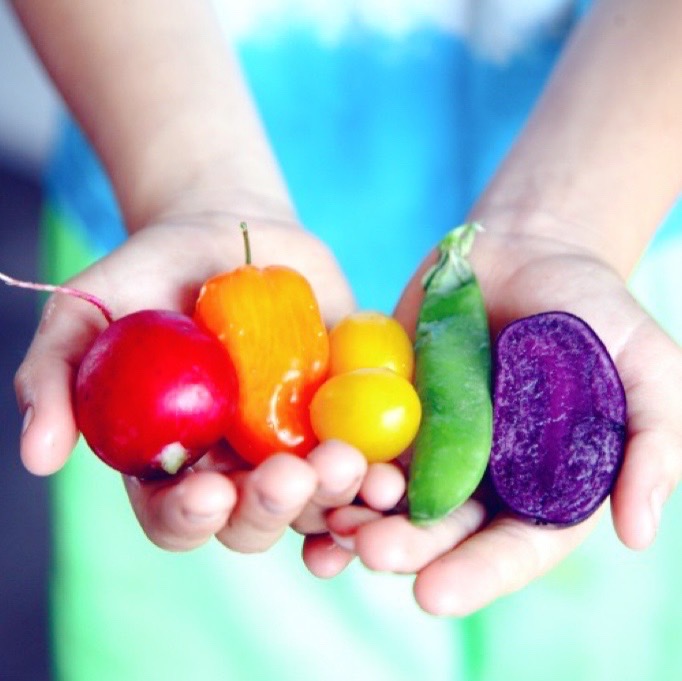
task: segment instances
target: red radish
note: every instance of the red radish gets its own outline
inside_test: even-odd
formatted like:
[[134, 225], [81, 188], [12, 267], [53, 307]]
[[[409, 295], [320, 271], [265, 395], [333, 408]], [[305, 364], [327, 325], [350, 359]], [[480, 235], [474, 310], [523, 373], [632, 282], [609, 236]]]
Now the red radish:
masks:
[[0, 274], [0, 279], [11, 285], [69, 294], [86, 300], [98, 307], [110, 324], [96, 340], [80, 364], [75, 385], [75, 409], [77, 424], [89, 446], [106, 464], [123, 473], [143, 478], [151, 478], [174, 474], [196, 462], [209, 448], [219, 442], [236, 410], [238, 388], [236, 374], [231, 360], [220, 342], [186, 315], [164, 310], [143, 310], [125, 316], [115, 321], [107, 307], [97, 298], [76, 289], [20, 282]]
[[75, 404], [77, 423], [88, 444], [103, 461], [121, 472], [143, 478], [175, 473], [197, 461], [209, 448], [220, 440], [236, 409], [237, 381], [233, 366], [221, 344], [185, 315], [162, 310], [144, 310], [124, 316], [111, 324], [96, 340], [82, 361], [76, 379]]

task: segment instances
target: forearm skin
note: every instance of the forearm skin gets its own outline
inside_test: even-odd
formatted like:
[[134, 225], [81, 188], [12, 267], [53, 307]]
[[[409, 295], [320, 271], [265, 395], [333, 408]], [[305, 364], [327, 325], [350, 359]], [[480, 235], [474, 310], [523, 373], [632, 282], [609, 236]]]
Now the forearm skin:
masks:
[[191, 202], [201, 201], [204, 210], [224, 210], [228, 202], [237, 210], [251, 211], [250, 202], [263, 204], [286, 220], [292, 213], [286, 190], [236, 60], [222, 34], [209, 0], [15, 0], [13, 5], [46, 68], [69, 107], [94, 146], [109, 173], [129, 231], [137, 231], [173, 203], [182, 211], [182, 197], [192, 195]]
[[596, 4], [572, 37], [532, 115], [511, 152], [471, 213], [490, 228], [557, 239], [600, 256], [626, 278], [678, 195], [682, 184], [682, 6], [678, 0], [663, 0], [654, 3], [643, 0], [603, 0]]

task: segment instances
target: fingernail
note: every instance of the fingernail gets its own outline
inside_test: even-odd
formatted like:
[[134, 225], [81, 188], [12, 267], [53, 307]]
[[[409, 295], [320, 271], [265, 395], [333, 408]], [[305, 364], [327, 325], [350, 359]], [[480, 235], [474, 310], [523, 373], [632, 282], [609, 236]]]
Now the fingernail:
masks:
[[350, 535], [340, 535], [330, 531], [330, 535], [334, 542], [341, 548], [347, 551], [351, 552], [355, 552], [355, 545], [354, 536]]
[[32, 405], [29, 405], [26, 410], [23, 417], [22, 428], [21, 432], [22, 436], [26, 433], [32, 422], [34, 414], [34, 409]]

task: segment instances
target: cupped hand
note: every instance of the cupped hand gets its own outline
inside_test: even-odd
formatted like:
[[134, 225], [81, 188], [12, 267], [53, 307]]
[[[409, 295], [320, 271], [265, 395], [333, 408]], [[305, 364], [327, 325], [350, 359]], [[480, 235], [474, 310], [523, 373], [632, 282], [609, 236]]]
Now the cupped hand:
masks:
[[[527, 236], [503, 236], [487, 232], [480, 236], [471, 257], [483, 289], [493, 337], [511, 320], [544, 311], [565, 310], [584, 318], [604, 341], [617, 366], [626, 391], [628, 410], [628, 429], [625, 460], [611, 496], [611, 514], [616, 533], [625, 545], [635, 550], [647, 547], [655, 538], [663, 505], [682, 475], [682, 397], [678, 388], [682, 379], [682, 351], [631, 297], [622, 278], [599, 257], [559, 241]], [[533, 525], [504, 511], [483, 486], [477, 495], [440, 522], [424, 528], [411, 524], [404, 513], [383, 514], [370, 493], [364, 495], [365, 507], [350, 506], [329, 513], [328, 525], [338, 544], [334, 552], [319, 539], [309, 541], [303, 556], [312, 573], [331, 577], [356, 555], [372, 570], [415, 574], [415, 598], [424, 610], [439, 615], [464, 615], [478, 610], [499, 597], [522, 588], [563, 560], [590, 534], [604, 509], [578, 525], [561, 529]], [[395, 314], [413, 330], [421, 297], [420, 272], [408, 286]], [[343, 554], [330, 562], [329, 553]]]
[[[175, 478], [153, 482], [124, 479], [132, 506], [146, 535], [157, 544], [170, 550], [188, 550], [215, 536], [233, 550], [249, 552], [266, 550], [292, 523], [303, 532], [321, 531], [326, 508], [350, 503], [357, 492], [366, 469], [365, 459], [356, 450], [340, 443], [328, 443], [315, 449], [307, 459], [280, 453], [252, 470], [231, 452], [210, 452], [196, 465]], [[210, 214], [178, 217], [157, 222], [131, 236], [121, 247], [67, 283], [102, 299], [117, 318], [141, 308], [171, 309], [190, 313], [201, 284], [209, 277], [245, 263], [239, 216]], [[72, 388], [79, 363], [98, 333], [105, 329], [106, 322], [95, 306], [63, 294], [54, 294], [46, 303], [40, 324], [16, 378], [16, 392], [24, 420], [20, 454], [28, 471], [41, 475], [52, 474], [65, 464], [79, 435], [72, 407]], [[353, 309], [353, 297], [337, 264], [325, 246], [295, 224], [253, 219], [248, 222], [254, 265], [263, 266], [274, 263], [292, 266], [308, 278], [315, 290], [328, 325]]]

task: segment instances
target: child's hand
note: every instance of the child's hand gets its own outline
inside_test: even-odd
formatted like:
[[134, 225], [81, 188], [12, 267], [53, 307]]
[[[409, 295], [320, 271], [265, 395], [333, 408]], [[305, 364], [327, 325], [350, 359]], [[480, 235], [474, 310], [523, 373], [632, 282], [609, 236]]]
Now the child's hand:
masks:
[[[211, 452], [197, 466], [174, 479], [158, 482], [125, 481], [135, 513], [150, 539], [166, 549], [183, 550], [198, 546], [215, 534], [226, 545], [238, 551], [262, 551], [274, 543], [288, 525], [298, 520], [297, 528], [306, 533], [323, 529], [322, 515], [327, 508], [350, 503], [358, 489], [366, 469], [364, 457], [350, 447], [331, 442], [316, 449], [305, 461], [292, 455], [280, 454], [251, 471], [234, 454]], [[122, 247], [71, 281], [71, 285], [99, 296], [113, 311], [115, 318], [141, 308], [164, 308], [190, 312], [202, 282], [211, 275], [240, 266], [244, 261], [242, 237], [238, 227], [240, 218], [232, 215], [201, 215], [159, 222], [136, 233]], [[48, 301], [37, 333], [15, 379], [18, 401], [26, 420], [21, 442], [21, 454], [27, 469], [38, 474], [51, 474], [63, 466], [79, 437], [72, 408], [72, 385], [81, 359], [104, 324], [99, 311], [86, 303], [58, 293]], [[313, 284], [328, 324], [350, 311], [354, 303], [350, 291], [334, 260], [324, 246], [296, 226], [252, 220], [248, 221], [255, 264], [283, 263], [298, 269]]]
[[[528, 237], [503, 237], [484, 233], [471, 254], [487, 303], [493, 337], [509, 320], [551, 309], [567, 310], [582, 317], [600, 334], [616, 363], [627, 394], [629, 421], [625, 462], [610, 499], [614, 527], [623, 544], [634, 549], [646, 548], [655, 538], [663, 504], [678, 483], [682, 470], [682, 393], [682, 351], [631, 297], [620, 277], [598, 257], [557, 242]], [[444, 520], [427, 528], [414, 527], [403, 514], [383, 517], [369, 493], [364, 496], [369, 508], [348, 507], [330, 513], [327, 526], [347, 549], [343, 554], [346, 564], [354, 551], [371, 570], [416, 574], [415, 597], [424, 610], [437, 614], [463, 615], [477, 610], [502, 595], [518, 590], [556, 565], [580, 544], [595, 526], [598, 514], [578, 525], [559, 530], [534, 526], [497, 509], [494, 499], [483, 490]], [[409, 328], [413, 327], [421, 295], [418, 276], [410, 283], [396, 313]], [[328, 557], [309, 539], [305, 559], [312, 572], [326, 576], [333, 574]], [[337, 572], [345, 561], [336, 559]]]
[[184, 472], [176, 479], [157, 482], [143, 482], [131, 477], [125, 477], [126, 488], [142, 529], [154, 543], [168, 550], [189, 550], [202, 544], [214, 535], [227, 547], [238, 552], [249, 553], [264, 551], [273, 546], [291, 524], [302, 533], [319, 532], [325, 529], [323, 518], [328, 509], [350, 504], [357, 492], [366, 467], [364, 457], [350, 446], [335, 442], [318, 446], [305, 460], [290, 454], [275, 455], [254, 468], [247, 469], [242, 461], [230, 452], [212, 452], [206, 455], [189, 471]]

